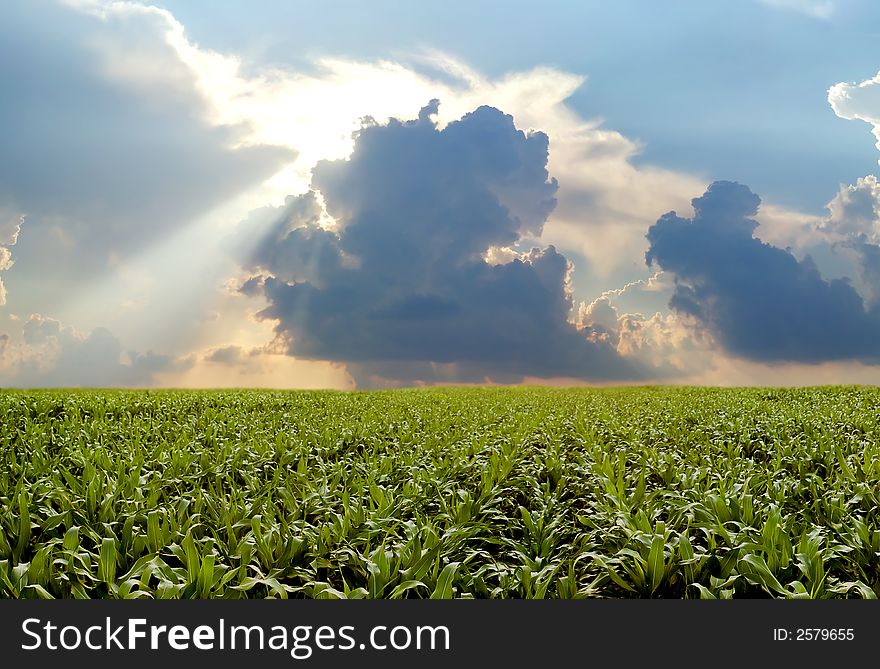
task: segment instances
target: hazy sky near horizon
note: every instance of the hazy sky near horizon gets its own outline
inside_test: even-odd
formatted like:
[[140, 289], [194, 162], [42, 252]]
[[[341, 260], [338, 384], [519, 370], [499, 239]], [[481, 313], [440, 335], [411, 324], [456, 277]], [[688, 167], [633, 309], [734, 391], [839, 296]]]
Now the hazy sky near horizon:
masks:
[[332, 3], [226, 0], [209, 3], [82, 0], [7, 0], [0, 13], [0, 386], [228, 386], [364, 388], [443, 383], [630, 383], [799, 384], [880, 382], [880, 54], [880, 6], [868, 0], [815, 0], [558, 2]]

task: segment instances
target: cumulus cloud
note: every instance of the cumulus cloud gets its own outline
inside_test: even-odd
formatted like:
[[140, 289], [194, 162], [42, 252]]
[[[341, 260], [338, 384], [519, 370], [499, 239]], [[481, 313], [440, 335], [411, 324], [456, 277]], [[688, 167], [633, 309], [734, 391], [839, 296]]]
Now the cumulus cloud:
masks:
[[[574, 250], [588, 257], [576, 277], [585, 287], [595, 273], [607, 273], [640, 260], [645, 215], [656, 206], [677, 207], [696, 187], [688, 176], [631, 161], [640, 150], [638, 143], [574, 112], [566, 102], [587, 78], [544, 65], [491, 78], [438, 51], [398, 54], [397, 61], [320, 57], [299, 68], [252, 62], [233, 53], [220, 53], [194, 41], [178, 19], [165, 9], [140, 2], [81, 0], [45, 4], [13, 0], [0, 27], [0, 83], [18, 93], [16, 104], [0, 107], [0, 201], [30, 214], [7, 281], [11, 308], [20, 313], [37, 311], [80, 323], [102, 323], [133, 348], [159, 347], [178, 354], [218, 344], [216, 324], [206, 325], [192, 317], [209, 309], [224, 312], [224, 326], [250, 345], [266, 331], [250, 322], [245, 309], [213, 302], [212, 287], [235, 271], [221, 262], [216, 243], [227, 224], [262, 202], [278, 203], [284, 194], [307, 191], [317, 160], [347, 158], [353, 147], [352, 134], [367, 116], [384, 125], [390, 117], [405, 117], [433, 97], [445, 102], [433, 117], [439, 130], [484, 103], [513, 113], [521, 128], [543, 128], [555, 141], [547, 166], [564, 181], [555, 194], [557, 205], [534, 244]], [[319, 267], [337, 261], [345, 268], [357, 260], [333, 243], [325, 220], [304, 239], [282, 244], [275, 262], [279, 280], [320, 283], [303, 259]], [[495, 195], [516, 209], [528, 237], [528, 220], [540, 219], [547, 204], [497, 183]], [[499, 246], [484, 249], [491, 266], [517, 259], [524, 250]], [[259, 277], [252, 284], [254, 295], [263, 293]], [[186, 231], [201, 226], [196, 236]]]
[[691, 219], [679, 217], [674, 211], [664, 215], [649, 230], [647, 236], [650, 246], [645, 258], [649, 265], [655, 264], [675, 277], [675, 291], [670, 301], [672, 310], [695, 319], [730, 354], [758, 361], [772, 362], [781, 361], [816, 362], [831, 360], [876, 360], [880, 351], [880, 311], [866, 308], [864, 301], [848, 280], [842, 279], [825, 280], [809, 257], [799, 261], [790, 252], [760, 241], [754, 235], [760, 198], [738, 182], [714, 182], [703, 195], [693, 200], [694, 215]]
[[590, 303], [581, 302], [578, 309], [577, 323], [580, 328], [589, 332], [591, 339], [605, 341], [614, 346], [620, 356], [654, 370], [654, 378], [667, 382], [688, 377], [712, 364], [716, 347], [711, 334], [695, 319], [686, 314], [657, 312], [649, 316], [636, 312], [623, 311], [615, 302], [630, 291], [651, 292], [668, 292], [662, 281], [664, 277], [662, 272], [657, 272], [647, 279], [630, 282], [621, 288], [606, 291]]
[[[829, 205], [829, 217], [820, 228], [838, 242], [839, 248], [851, 249], [858, 263], [863, 295], [873, 307], [880, 301], [880, 221], [880, 187], [876, 176], [870, 175], [860, 179], [854, 184], [843, 186], [837, 196]], [[840, 82], [831, 87], [828, 92], [828, 100], [834, 112], [841, 118], [866, 122], [870, 125], [877, 145], [880, 150], [880, 72], [874, 77], [858, 83]]]
[[836, 250], [848, 254], [853, 258], [858, 274], [858, 289], [871, 307], [877, 304], [880, 299], [880, 184], [875, 176], [870, 175], [859, 179], [853, 184], [841, 186], [840, 191], [828, 205], [829, 215], [818, 225], [818, 229], [824, 234]]
[[[643, 341], [664, 342], [660, 320], [618, 313], [618, 322], [568, 324], [573, 277], [583, 283], [636, 267], [645, 248], [644, 223], [670, 207], [682, 212], [702, 180], [635, 161], [640, 144], [574, 112], [566, 103], [586, 78], [546, 66], [490, 78], [441, 53], [409, 55], [401, 62], [320, 58], [301, 71], [257, 64], [195, 44], [171, 12], [134, 1], [67, 0], [80, 12], [15, 0], [0, 29], [0, 82], [21, 94], [17, 105], [0, 108], [0, 134], [11, 150], [0, 159], [0, 201], [30, 214], [9, 282], [11, 296], [29, 295], [14, 307], [100, 323], [114, 289], [112, 304], [134, 304], [150, 316], [142, 322], [119, 310], [111, 330], [138, 349], [175, 341], [184, 352], [218, 345], [216, 322], [196, 336], [182, 335], [182, 323], [207, 307], [224, 311], [223, 327], [242, 348], [215, 353], [226, 362], [198, 357], [200, 380], [232, 365], [250, 370], [281, 367], [277, 354], [251, 356], [247, 347], [265, 332], [191, 289], [219, 279], [198, 263], [213, 252], [218, 226], [206, 224], [189, 247], [167, 234], [194, 216], [241, 192], [249, 203], [228, 220], [236, 220], [256, 203], [280, 200], [281, 194], [315, 190], [252, 214], [250, 235], [238, 239], [241, 263], [248, 272], [242, 291], [269, 304], [263, 316], [279, 322], [279, 339], [289, 351], [346, 362], [356, 375], [378, 385], [431, 379], [435, 382], [513, 378], [522, 373], [638, 378], [645, 371], [620, 357], [628, 333], [640, 322]], [[465, 113], [485, 104], [513, 113], [519, 127], [546, 130], [554, 144], [543, 160], [504, 153], [512, 149], [541, 152], [540, 141], [505, 143], [503, 135], [483, 156], [518, 165], [527, 172], [504, 175], [488, 166], [465, 165], [474, 176], [494, 176], [468, 195], [480, 204], [477, 230], [448, 228], [446, 236], [422, 232], [427, 217], [404, 226], [397, 201], [379, 202], [356, 188], [370, 179], [344, 162], [355, 146], [352, 134], [369, 116], [380, 129], [393, 117], [404, 117], [433, 96], [443, 99], [443, 107], [425, 109], [423, 121], [448, 144], [468, 129], [486, 143], [495, 124], [457, 123]], [[460, 340], [422, 324], [427, 320], [504, 332], [497, 353], [487, 337], [462, 331]], [[136, 289], [123, 284], [115, 268], [131, 265], [125, 252], [142, 253]], [[419, 345], [382, 340], [388, 330], [431, 349], [433, 337], [442, 360], [426, 359]], [[112, 265], [114, 273], [99, 286], [78, 284], [81, 273], [90, 277]], [[177, 253], [148, 255], [146, 246], [163, 236]], [[562, 184], [552, 191], [528, 170], [555, 174]], [[587, 258], [574, 276], [564, 253], [571, 249]], [[543, 293], [547, 298], [531, 324], [519, 320]], [[370, 246], [371, 233], [384, 234], [389, 250], [384, 256]], [[455, 214], [462, 203], [442, 202], [431, 215]], [[490, 358], [522, 357], [507, 368]], [[544, 347], [538, 357], [521, 352], [533, 344]], [[417, 252], [422, 234], [433, 253]], [[321, 378], [341, 379], [336, 366]], [[401, 182], [429, 183], [403, 173]], [[491, 213], [493, 208], [505, 210], [508, 222]], [[50, 107], [40, 90], [54, 91]], [[70, 305], [68, 314], [45, 305]], [[323, 175], [311, 168], [323, 157]], [[323, 189], [337, 192], [324, 201]], [[483, 366], [472, 361], [489, 355]]]
[[[634, 165], [642, 145], [594, 119], [585, 119], [568, 106], [567, 99], [585, 83], [587, 77], [544, 65], [491, 78], [447, 54], [431, 50], [402, 56], [401, 61], [358, 61], [337, 57], [319, 57], [302, 70], [249, 63], [234, 55], [210, 50], [189, 40], [183, 25], [167, 10], [131, 2], [88, 0], [73, 3], [107, 22], [120, 37], [102, 42], [107, 72], [126, 85], [136, 85], [147, 92], [176, 90], [181, 81], [192, 81], [190, 93], [196, 92], [201, 99], [200, 116], [218, 127], [239, 129], [238, 146], [276, 145], [295, 149], [298, 157], [265, 185], [278, 195], [307, 190], [317, 160], [347, 158], [353, 147], [352, 136], [366, 116], [384, 124], [389, 118], [404, 117], [431, 97], [444, 100], [435, 120], [440, 128], [483, 104], [510, 112], [524, 128], [541, 128], [555, 140], [548, 167], [561, 180], [557, 206], [544, 231], [544, 243], [575, 250], [589, 259], [592, 271], [605, 277], [622, 267], [636, 267], [644, 250], [644, 221], [657, 210], [686, 206], [690, 194], [704, 183], [688, 175], [647, 164]], [[169, 60], [167, 67], [148, 66], [157, 59], [154, 48], [139, 55], [144, 31], [160, 37], [159, 57]]]
[[818, 225], [819, 229], [830, 237], [838, 240], [855, 239], [874, 244], [880, 243], [880, 184], [875, 176], [869, 175], [858, 179], [856, 183], [842, 186], [836, 196], [828, 205], [829, 216]]
[[[517, 130], [512, 117], [485, 105], [440, 129], [433, 119], [438, 110], [436, 100], [421, 110], [417, 120], [366, 125], [358, 134], [349, 160], [321, 161], [314, 170], [312, 184], [315, 193], [288, 199], [272, 218], [267, 210], [259, 211], [242, 224], [239, 239], [258, 232], [261, 237], [242, 257], [243, 265], [261, 274], [245, 283], [246, 292], [260, 291], [269, 303], [259, 316], [277, 321], [276, 333], [299, 358], [344, 361], [363, 385], [399, 381], [477, 380], [559, 376], [604, 379], [638, 378], [646, 372], [618, 355], [613, 347], [568, 320], [573, 304], [569, 287], [570, 263], [553, 247], [519, 249], [509, 262], [488, 263], [487, 249], [512, 247], [539, 236], [555, 201], [557, 182], [547, 173], [548, 137], [543, 133]], [[322, 224], [318, 193], [334, 225]]]
[[[252, 272], [265, 270], [278, 279], [290, 283], [304, 280], [318, 286], [324, 276], [338, 272], [344, 263], [336, 232], [328, 228], [330, 221], [318, 196], [313, 190], [299, 196], [288, 196], [281, 207], [266, 206], [251, 212], [239, 228], [239, 233], [230, 239], [227, 246], [238, 258], [244, 268]], [[252, 276], [239, 290], [246, 295], [260, 294], [262, 287], [262, 276]]]
[[617, 345], [619, 338], [618, 328], [619, 324], [619, 315], [617, 310], [611, 303], [609, 297], [603, 295], [589, 304], [581, 303], [577, 322], [584, 328], [592, 328], [594, 337], [606, 338]]
[[876, 146], [880, 150], [880, 72], [873, 77], [858, 83], [840, 82], [830, 87], [828, 93], [828, 101], [833, 111], [838, 117], [849, 120], [859, 120], [869, 124], [876, 141]]
[[628, 357], [641, 360], [646, 364], [659, 368], [665, 366], [674, 368], [678, 372], [674, 376], [680, 377], [703, 369], [710, 364], [713, 356], [714, 340], [708, 332], [686, 316], [679, 314], [658, 312], [648, 318], [640, 314], [622, 314], [618, 321], [618, 352]]
[[126, 351], [119, 340], [107, 329], [99, 326], [86, 335], [53, 319], [34, 313], [24, 323], [17, 338], [4, 333], [0, 339], [0, 384], [7, 386], [28, 387], [70, 387], [83, 386], [102, 387], [125, 386], [147, 386], [153, 383], [155, 374], [165, 371], [185, 369], [189, 363], [151, 352]]

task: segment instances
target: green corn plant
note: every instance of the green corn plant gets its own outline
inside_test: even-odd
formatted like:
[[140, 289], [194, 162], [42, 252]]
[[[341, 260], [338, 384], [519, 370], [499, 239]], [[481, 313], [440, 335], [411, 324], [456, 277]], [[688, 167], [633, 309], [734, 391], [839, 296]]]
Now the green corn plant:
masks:
[[444, 388], [356, 393], [258, 391], [2, 391], [0, 399], [0, 597], [231, 598], [253, 597], [382, 598], [701, 597], [875, 597], [880, 591], [880, 532], [877, 528], [880, 468], [880, 389], [829, 387], [798, 389], [619, 388], [598, 389], [502, 388]]

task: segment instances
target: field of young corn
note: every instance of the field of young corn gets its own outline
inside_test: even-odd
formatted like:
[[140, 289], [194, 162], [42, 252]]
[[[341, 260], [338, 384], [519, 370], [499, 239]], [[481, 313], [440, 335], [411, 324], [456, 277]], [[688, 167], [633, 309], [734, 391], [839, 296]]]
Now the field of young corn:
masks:
[[880, 388], [832, 387], [808, 389], [621, 388], [617, 389], [442, 389], [352, 393], [251, 391], [11, 391], [0, 392], [0, 598], [47, 598], [510, 598], [637, 597], [694, 598], [767, 597], [793, 598], [876, 597], [880, 588]]

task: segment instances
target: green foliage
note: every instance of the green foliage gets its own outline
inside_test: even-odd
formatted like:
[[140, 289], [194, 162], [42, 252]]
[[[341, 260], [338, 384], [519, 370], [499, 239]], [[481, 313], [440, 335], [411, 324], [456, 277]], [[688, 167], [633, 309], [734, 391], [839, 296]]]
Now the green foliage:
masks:
[[467, 598], [688, 597], [873, 598], [880, 592], [880, 410], [880, 390], [855, 387], [799, 389], [620, 388], [616, 389], [442, 389], [372, 392], [171, 391], [5, 391], [0, 394], [0, 598]]

